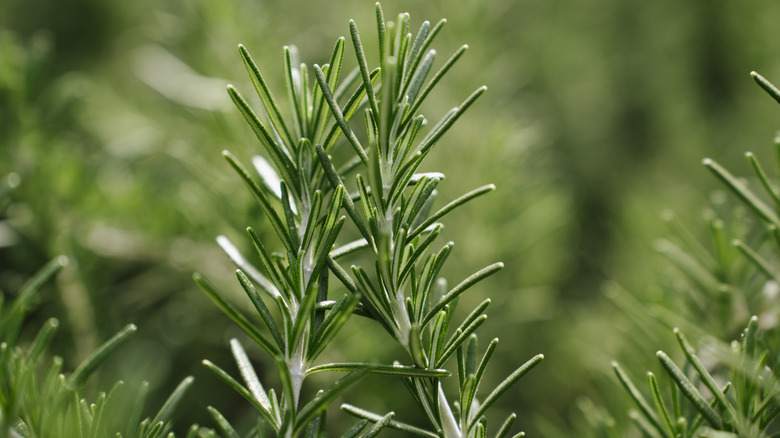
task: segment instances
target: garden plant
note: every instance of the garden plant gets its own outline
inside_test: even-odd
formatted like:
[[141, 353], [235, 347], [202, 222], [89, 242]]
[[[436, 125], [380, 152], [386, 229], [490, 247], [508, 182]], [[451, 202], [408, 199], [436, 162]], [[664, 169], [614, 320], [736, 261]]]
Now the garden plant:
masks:
[[[341, 409], [363, 419], [344, 436], [373, 436], [386, 426], [422, 436], [486, 436], [486, 410], [521, 377], [542, 360], [541, 354], [528, 361], [492, 390], [480, 385], [498, 339], [494, 339], [483, 353], [478, 352], [476, 331], [486, 320], [485, 310], [491, 302], [487, 298], [460, 321], [456, 317], [458, 298], [472, 286], [504, 267], [497, 262], [461, 280], [452, 288], [439, 274], [453, 247], [452, 241], [437, 249], [433, 246], [444, 228], [440, 220], [452, 210], [494, 189], [493, 185], [482, 186], [434, 210], [437, 186], [445, 177], [441, 172], [419, 172], [424, 160], [466, 110], [486, 89], [479, 88], [432, 126], [419, 111], [426, 97], [468, 48], [463, 46], [431, 75], [437, 52], [430, 46], [446, 21], [431, 26], [426, 20], [413, 36], [408, 13], [399, 15], [396, 21], [386, 21], [379, 3], [376, 8], [379, 67], [370, 68], [355, 21], [350, 21], [350, 38], [358, 66], [342, 80], [341, 71], [346, 39], [338, 39], [328, 64], [310, 69], [296, 60], [296, 48], [286, 46], [283, 59], [291, 117], [285, 117], [246, 48], [238, 48], [264, 107], [260, 117], [232, 85], [227, 90], [264, 148], [267, 159], [259, 155], [251, 157], [257, 178], [228, 151], [223, 154], [251, 190], [282, 246], [278, 253], [251, 228], [247, 230], [263, 269], [258, 269], [223, 235], [218, 242], [237, 266], [237, 277], [268, 332], [264, 333], [199, 274], [194, 278], [217, 305], [276, 362], [282, 389], [265, 391], [238, 340], [230, 343], [245, 384], [241, 384], [212, 362], [204, 364], [248, 399], [265, 420], [256, 428], [259, 435], [266, 426], [279, 436], [319, 435], [328, 403], [368, 373], [392, 374], [402, 381], [428, 419], [425, 429], [395, 420], [393, 412], [377, 414], [345, 403]], [[316, 365], [316, 360], [354, 313], [377, 322], [408, 354], [389, 364], [342, 362]], [[326, 371], [348, 373], [304, 403], [300, 398], [304, 380], [309, 374]], [[459, 392], [447, 396], [440, 379], [456, 374]], [[339, 237], [348, 217], [359, 238], [341, 243]], [[212, 415], [227, 435], [236, 433], [220, 413], [211, 408]], [[363, 113], [366, 133], [359, 137], [349, 121]], [[496, 428], [498, 437], [508, 434], [515, 418], [513, 413]], [[353, 253], [360, 258], [347, 271], [340, 261]], [[352, 149], [337, 162], [337, 147]], [[269, 307], [279, 310], [275, 319]]]

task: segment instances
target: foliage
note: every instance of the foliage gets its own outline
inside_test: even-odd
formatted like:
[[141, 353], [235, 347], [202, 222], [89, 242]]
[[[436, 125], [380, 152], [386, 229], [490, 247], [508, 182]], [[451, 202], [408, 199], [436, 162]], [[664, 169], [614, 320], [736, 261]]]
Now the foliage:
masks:
[[[778, 28], [772, 20], [780, 5], [750, 0], [741, 3], [609, 0], [561, 6], [545, 1], [444, 3], [401, 0], [392, 5], [420, 17], [447, 13], [447, 31], [437, 34], [436, 47], [455, 52], [462, 39], [473, 44], [467, 60], [440, 81], [418, 110], [431, 115], [463, 98], [477, 76], [490, 88], [424, 160], [417, 174], [444, 168], [448, 176], [434, 187], [438, 199], [457, 199], [483, 177], [499, 187], [476, 207], [449, 214], [438, 236], [458, 241], [437, 275], [461, 281], [483, 260], [501, 260], [509, 267], [479, 287], [490, 288], [490, 323], [479, 325], [480, 339], [502, 338], [501, 350], [483, 342], [491, 358], [478, 399], [516, 369], [518, 360], [542, 351], [550, 358], [519, 391], [509, 391], [489, 410], [498, 418], [511, 406], [531, 436], [635, 436], [642, 433], [626, 415], [635, 403], [620, 386], [608, 361], [615, 358], [630, 380], [652, 369], [667, 408], [674, 390], [689, 421], [699, 414], [652, 352], [663, 350], [708, 402], [714, 397], [677, 342], [673, 327], [687, 336], [696, 355], [719, 385], [743, 372], [723, 342], [739, 340], [751, 315], [758, 316], [758, 346], [775, 352], [777, 251], [771, 223], [778, 210], [769, 187], [776, 186], [766, 159], [732, 160], [734, 145], [755, 144], [769, 136], [777, 114], [764, 108], [773, 102], [743, 79], [746, 65], [777, 76]], [[24, 183], [3, 200], [8, 207], [0, 217], [0, 289], [16, 292], [39, 267], [63, 253], [70, 261], [26, 316], [16, 350], [26, 352], [37, 328], [55, 314], [61, 322], [48, 351], [63, 357], [63, 369], [72, 369], [131, 320], [141, 327], [88, 384], [108, 388], [116, 379], [149, 380], [147, 405], [160, 407], [184, 375], [211, 372], [197, 367], [201, 357], [223, 366], [242, 348], [265, 387], [281, 388], [274, 359], [246, 341], [194, 286], [189, 273], [198, 268], [272, 345], [279, 345], [252, 302], [224, 287], [236, 278], [212, 243], [214, 229], [226, 234], [219, 245], [257, 265], [259, 275], [270, 276], [253, 255], [253, 242], [234, 232], [250, 223], [275, 264], [290, 270], [288, 251], [258, 205], [247, 202], [234, 177], [213, 164], [214, 149], [228, 144], [237, 162], [251, 163], [259, 149], [220, 86], [242, 59], [224, 48], [243, 40], [259, 67], [277, 63], [275, 47], [288, 42], [300, 45], [300, 60], [321, 62], [346, 9], [358, 23], [370, 22], [374, 11], [357, 0], [340, 0], [336, 3], [175, 0], [127, 2], [12, 0], [0, 3], [0, 175], [16, 172]], [[420, 273], [386, 277], [373, 261], [380, 253], [366, 242], [364, 247], [332, 258], [363, 293], [358, 299], [328, 267], [328, 301], [314, 309], [327, 316], [343, 298], [326, 345], [310, 366], [346, 359], [389, 365], [396, 359], [413, 367], [421, 349], [429, 361], [429, 339], [413, 350], [392, 333], [395, 322], [402, 333], [404, 306], [391, 307], [380, 318], [392, 322], [379, 350], [368, 309], [369, 297], [352, 265], [364, 272], [379, 298], [399, 280], [407, 296]], [[401, 421], [434, 430], [429, 413], [384, 390], [399, 378], [362, 376], [357, 390], [345, 390], [349, 411], [377, 422], [376, 429]], [[208, 400], [241, 432], [255, 426], [259, 411], [218, 379], [199, 377], [180, 404], [177, 425], [203, 421]], [[370, 228], [354, 173], [360, 173], [370, 188], [372, 175], [362, 162], [342, 180], [365, 227]], [[449, 311], [451, 330], [485, 299], [481, 293], [461, 294]], [[369, 107], [367, 96], [348, 124], [371, 160], [371, 138], [359, 121]], [[454, 350], [444, 370], [483, 357], [477, 343], [464, 336], [464, 351]], [[337, 127], [330, 159], [336, 167], [358, 153]], [[338, 210], [345, 217], [336, 246], [364, 238], [348, 210]], [[306, 376], [300, 400], [314, 400], [314, 387], [338, 380], [332, 372]], [[281, 334], [288, 319], [246, 271]], [[457, 424], [462, 378], [441, 378]], [[293, 138], [299, 136], [293, 100], [275, 99]], [[702, 220], [697, 219], [702, 198], [720, 180], [745, 203], [734, 204], [723, 190], [713, 192]], [[326, 217], [334, 191], [331, 181], [320, 180], [322, 196], [321, 216]], [[285, 208], [252, 171], [286, 228]], [[134, 395], [123, 386], [105, 407], [106, 414]], [[306, 85], [313, 98], [323, 92], [311, 62]], [[716, 179], [689, 169], [705, 153]], [[261, 96], [246, 96], [246, 102], [267, 125]], [[327, 101], [321, 100], [325, 132], [335, 126]], [[287, 79], [269, 69], [265, 80], [270, 91]], [[418, 255], [421, 266], [441, 246], [434, 241]], [[331, 413], [327, 432], [349, 429]], [[376, 53], [378, 38], [364, 38], [365, 53]], [[375, 77], [377, 110], [382, 111], [381, 77]], [[734, 385], [723, 394], [739, 413]], [[662, 258], [646, 247], [657, 235], [667, 235], [656, 244]], [[676, 210], [659, 221], [654, 213], [666, 206]], [[340, 84], [355, 61], [347, 55]], [[234, 88], [251, 89], [252, 73]], [[399, 228], [392, 227], [390, 243], [402, 240]], [[351, 90], [364, 83], [359, 66]], [[314, 162], [310, 170], [322, 168], [312, 142]], [[85, 400], [98, 400], [97, 391], [86, 390]], [[384, 67], [372, 54], [367, 65]], [[381, 208], [368, 190], [368, 205]], [[418, 245], [434, 234], [418, 234]], [[597, 292], [607, 278], [606, 297]], [[342, 110], [349, 93], [336, 100]], [[452, 287], [433, 285], [443, 295]], [[528, 424], [529, 415], [545, 420]]]
[[[148, 384], [144, 382], [127, 416], [119, 399], [126, 396], [123, 381], [116, 382], [109, 391], [99, 393], [95, 402], [91, 403], [84, 397], [88, 378], [99, 368], [114, 351], [124, 344], [138, 330], [131, 323], [104, 343], [67, 375], [63, 370], [63, 360], [59, 357], [50, 357], [47, 352], [59, 326], [57, 318], [48, 319], [28, 346], [20, 341], [26, 318], [34, 306], [41, 288], [69, 262], [65, 256], [59, 256], [52, 260], [37, 272], [15, 295], [0, 293], [0, 437], [93, 437], [106, 436], [110, 431], [117, 430], [117, 436], [138, 437], [172, 437], [170, 418], [175, 408], [193, 381], [193, 377], [185, 377], [154, 417], [142, 418]], [[0, 191], [0, 205], [4, 202], [9, 190], [19, 184], [18, 175], [12, 174], [4, 179]], [[187, 436], [199, 436], [199, 426], [193, 425]]]
[[[450, 333], [457, 301], [465, 290], [504, 267], [500, 262], [479, 270], [448, 291], [440, 272], [453, 247], [450, 242], [437, 251], [430, 249], [443, 228], [439, 220], [452, 210], [494, 188], [491, 184], [474, 190], [431, 213], [438, 184], [445, 176], [437, 172], [418, 173], [425, 157], [459, 118], [486, 89], [482, 86], [425, 133], [426, 118], [418, 112], [425, 98], [468, 48], [463, 46], [426, 82], [437, 52], [429, 47], [446, 21], [434, 25], [424, 22], [415, 36], [409, 30], [409, 14], [399, 14], [397, 22], [386, 22], [378, 3], [376, 11], [380, 67], [370, 70], [355, 21], [350, 21], [350, 34], [359, 67], [339, 84], [345, 39], [338, 39], [328, 64], [313, 67], [316, 82], [309, 89], [308, 67], [296, 60], [294, 47], [284, 48], [285, 78], [293, 116], [285, 121], [259, 70], [244, 46], [238, 47], [263, 105], [266, 118], [263, 122], [231, 85], [227, 90], [265, 149], [269, 161], [256, 155], [252, 160], [263, 184], [258, 184], [236, 158], [226, 152], [225, 156], [250, 189], [283, 246], [283, 253], [271, 253], [252, 228], [247, 229], [263, 266], [263, 273], [244, 259], [228, 238], [220, 236], [219, 243], [238, 268], [237, 277], [271, 335], [269, 339], [200, 274], [194, 277], [206, 294], [276, 362], [282, 385], [281, 395], [263, 389], [238, 340], [230, 343], [247, 387], [243, 386], [214, 364], [204, 364], [248, 399], [278, 436], [318, 435], [325, 418], [320, 413], [343, 391], [370, 372], [400, 376], [429, 421], [431, 432], [393, 420], [393, 413], [382, 416], [345, 404], [344, 410], [377, 425], [360, 436], [372, 436], [385, 426], [425, 436], [486, 436], [486, 412], [496, 399], [544, 358], [540, 354], [515, 371], [480, 402], [476, 396], [487, 365], [499, 339], [495, 339], [478, 362], [476, 329], [487, 319], [483, 312], [491, 300], [483, 301]], [[311, 366], [355, 311], [379, 323], [405, 350], [414, 364], [333, 363]], [[350, 372], [301, 407], [301, 389], [305, 375], [321, 371], [346, 371]], [[454, 355], [457, 360], [459, 395], [456, 405], [449, 401], [439, 380], [451, 373], [443, 368]], [[362, 238], [333, 247], [347, 218], [338, 215], [343, 207]], [[348, 293], [335, 300], [329, 299], [329, 270], [343, 283]], [[342, 134], [355, 154], [339, 163], [333, 156]], [[352, 118], [363, 110], [367, 132], [362, 142], [349, 124]], [[338, 260], [355, 252], [367, 253], [352, 269], [352, 277]], [[226, 434], [236, 434], [221, 414], [212, 408], [211, 412]], [[344, 181], [354, 172], [357, 192], [348, 194]], [[277, 322], [263, 300], [274, 301], [281, 317]], [[497, 436], [505, 436], [514, 420], [514, 413], [501, 426]], [[345, 434], [353, 437], [368, 425], [365, 421]]]
[[[775, 188], [753, 153], [746, 153], [747, 158], [766, 196], [775, 204], [771, 207], [743, 181], [739, 180], [723, 167], [709, 158], [702, 162], [737, 198], [751, 212], [734, 215], [733, 220], [739, 223], [733, 229], [740, 233], [727, 244], [724, 221], [713, 214], [709, 221], [716, 253], [710, 254], [701, 243], [688, 238], [685, 250], [665, 240], [660, 248], [662, 253], [675, 263], [688, 280], [677, 292], [683, 299], [679, 308], [656, 313], [663, 322], [683, 322], [710, 339], [710, 344], [698, 354], [679, 328], [675, 328], [674, 333], [685, 358], [683, 367], [663, 351], [658, 351], [657, 356], [670, 381], [671, 396], [664, 395], [654, 373], [647, 374], [651, 404], [618, 363], [613, 361], [613, 370], [639, 409], [631, 412], [631, 417], [645, 437], [757, 437], [774, 436], [774, 421], [780, 412], [780, 402], [777, 398], [777, 359], [774, 353], [778, 340], [775, 294], [779, 278], [775, 266], [780, 243], [776, 238], [780, 223], [777, 218], [780, 201]], [[768, 321], [760, 328], [758, 315], [751, 317], [739, 340], [727, 345], [736, 320], [744, 319], [744, 312], [760, 312]], [[780, 103], [780, 92], [760, 75], [752, 73], [755, 81]]]

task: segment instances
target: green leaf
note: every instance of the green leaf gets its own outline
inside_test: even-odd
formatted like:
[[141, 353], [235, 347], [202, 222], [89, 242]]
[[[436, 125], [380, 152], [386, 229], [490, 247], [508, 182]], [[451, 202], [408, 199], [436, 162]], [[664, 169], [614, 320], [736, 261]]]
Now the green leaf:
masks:
[[650, 424], [654, 428], [661, 434], [661, 436], [665, 435], [664, 430], [656, 414], [640, 392], [617, 362], [613, 361], [612, 364], [613, 369], [620, 382], [640, 409], [640, 410], [644, 417]]
[[137, 329], [135, 325], [129, 324], [121, 330], [110, 339], [104, 343], [81, 363], [66, 381], [66, 386], [72, 390], [81, 390], [87, 379], [108, 357], [113, 352], [127, 341], [131, 335], [135, 333]]
[[[336, 101], [330, 88], [327, 83], [327, 79], [319, 66], [315, 64], [314, 67], [315, 76], [322, 91], [324, 97], [339, 127], [363, 163], [367, 165], [368, 161], [368, 157], [364, 149], [355, 135], [349, 126], [348, 121]], [[317, 145], [318, 149], [323, 146]], [[367, 89], [371, 90], [370, 85]]]
[[231, 425], [218, 410], [208, 405], [207, 409], [210, 414], [219, 427], [227, 438], [240, 438], [240, 436]]
[[656, 412], [658, 412], [663, 420], [668, 429], [669, 434], [668, 436], [673, 438], [676, 434], [675, 427], [663, 400], [655, 377], [652, 372], [648, 372], [647, 375], [649, 390], [655, 406]]
[[503, 263], [498, 262], [488, 266], [466, 278], [459, 284], [445, 295], [442, 298], [439, 302], [432, 307], [423, 319], [421, 325], [425, 326], [435, 314], [454, 299], [471, 287], [480, 281], [499, 271], [504, 267]]
[[307, 375], [325, 371], [336, 372], [354, 371], [362, 369], [366, 369], [373, 374], [387, 375], [407, 377], [434, 378], [441, 378], [448, 377], [452, 374], [444, 369], [429, 369], [413, 366], [396, 364], [392, 365], [365, 363], [329, 363], [309, 368], [306, 373]]
[[469, 192], [454, 200], [449, 203], [435, 213], [419, 225], [413, 231], [409, 233], [409, 239], [413, 238], [418, 235], [441, 218], [453, 210], [471, 200], [484, 194], [493, 191], [496, 185], [490, 184]]
[[772, 185], [763, 169], [753, 153], [748, 151], [745, 155], [752, 167], [767, 194], [768, 194], [775, 203], [777, 207], [780, 207], [780, 196], [777, 192]]
[[732, 240], [732, 245], [736, 248], [761, 271], [769, 278], [775, 281], [780, 281], [780, 270], [774, 267], [772, 263], [767, 260], [754, 250], [738, 239]]
[[[429, 438], [438, 438], [440, 437], [436, 434], [420, 428], [396, 421], [390, 421], [387, 427], [406, 433]], [[381, 420], [384, 417], [348, 404], [342, 404], [341, 409], [356, 417], [365, 419], [375, 423]]]
[[395, 412], [390, 412], [387, 414], [378, 421], [375, 424], [364, 436], [366, 438], [372, 438], [378, 435], [385, 427], [389, 426], [389, 424], [392, 420], [395, 415]]
[[330, 256], [334, 259], [337, 259], [344, 256], [369, 246], [366, 239], [359, 239], [349, 243], [339, 246], [335, 248], [330, 252]]
[[295, 419], [295, 426], [294, 435], [298, 435], [313, 418], [321, 412], [346, 389], [351, 385], [362, 379], [367, 374], [368, 370], [364, 368], [354, 371], [343, 377], [334, 383], [325, 390], [316, 398], [301, 408]]
[[36, 336], [29, 348], [25, 360], [29, 366], [33, 366], [35, 365], [43, 352], [48, 348], [59, 325], [57, 318], [49, 318], [44, 324]]
[[240, 343], [237, 339], [233, 338], [230, 342], [231, 349], [240, 373], [246, 384], [249, 391], [254, 398], [266, 411], [271, 412], [271, 403], [245, 351]]
[[730, 414], [731, 420], [735, 420], [737, 417], [735, 410], [713, 378], [696, 355], [692, 347], [679, 329], [675, 327], [674, 332], [679, 344], [689, 362], [695, 369], [704, 383], [721, 405]]
[[[431, 80], [420, 93], [418, 98], [414, 102], [410, 110], [410, 114], [414, 114], [419, 108], [438, 83], [462, 56], [468, 48], [468, 45], [463, 45], [453, 54], [437, 72]], [[446, 23], [446, 20], [441, 20], [430, 34], [428, 39], [432, 40], [440, 30], [442, 26]]]
[[497, 432], [494, 438], [504, 438], [508, 434], [511, 427], [517, 417], [516, 413], [511, 413], [507, 418]]
[[309, 323], [314, 314], [314, 310], [317, 296], [317, 291], [312, 288], [306, 292], [306, 295], [297, 314], [294, 317], [295, 321], [293, 325], [292, 330], [289, 335], [288, 342], [288, 353], [291, 353], [303, 342], [304, 332], [310, 330]]
[[485, 352], [475, 372], [476, 380], [478, 383], [482, 382], [482, 378], [484, 377], [484, 373], [492, 355], [496, 348], [500, 339], [494, 338], [487, 347]]
[[61, 255], [51, 260], [34, 274], [20, 289], [17, 296], [7, 309], [0, 316], [0, 331], [5, 337], [1, 340], [11, 345], [15, 344], [20, 331], [23, 320], [30, 308], [33, 296], [39, 291], [44, 284], [68, 264], [68, 258]]
[[248, 104], [236, 89], [232, 85], [228, 85], [227, 90], [229, 95], [252, 129], [256, 136], [267, 151], [277, 170], [281, 175], [283, 179], [291, 183], [297, 183], [297, 176], [295, 173], [295, 167], [288, 153], [275, 141], [273, 136], [263, 124]]
[[760, 86], [768, 93], [780, 104], [780, 91], [773, 84], [768, 81], [762, 76], [754, 71], [750, 74], [759, 86]]
[[251, 392], [218, 366], [207, 360], [202, 360], [203, 365], [229, 386], [232, 388], [253, 405], [270, 424], [277, 430], [279, 429], [280, 425], [279, 419], [273, 414], [271, 409], [267, 409]]
[[[375, 116], [380, 114], [371, 82], [371, 80], [368, 69], [367, 62], [356, 24], [354, 20], [350, 20], [349, 23], [351, 37], [356, 54], [358, 64], [363, 82], [363, 85], [367, 95], [370, 109]], [[384, 55], [380, 61], [381, 63], [384, 59]]]
[[240, 269], [235, 272], [242, 287], [245, 291], [266, 325], [267, 326], [280, 350], [284, 347], [284, 342], [280, 331], [270, 312], [253, 285]]
[[[338, 174], [330, 158], [325, 151], [320, 145], [315, 145], [315, 149], [317, 153], [320, 162], [331, 184], [334, 189], [340, 186], [343, 186], [341, 178]], [[373, 240], [364, 221], [360, 216], [357, 211], [350, 196], [343, 196], [343, 206], [360, 232], [367, 241], [372, 242]]]
[[[311, 244], [319, 218], [323, 200], [321, 191], [318, 190], [314, 192], [308, 217], [304, 218], [307, 221], [303, 224], [304, 228], [304, 234], [300, 246], [302, 248], [309, 248]], [[339, 199], [339, 209], [340, 207], [341, 199]], [[327, 230], [327, 225], [322, 228]]]
[[249, 175], [245, 168], [240, 164], [234, 156], [227, 151], [223, 151], [223, 155], [234, 169], [244, 181], [251, 191], [269, 220], [276, 233], [282, 240], [288, 250], [292, 250], [295, 246], [287, 232], [281, 220], [262, 190], [257, 184]]
[[126, 437], [131, 438], [136, 438], [140, 420], [145, 404], [149, 388], [149, 382], [143, 381], [135, 401], [128, 417], [129, 419], [127, 424]]
[[296, 144], [286, 126], [278, 108], [257, 66], [250, 56], [248, 51], [244, 46], [239, 44], [239, 51], [250, 75], [258, 95], [260, 97], [275, 131], [284, 134], [289, 145]]
[[350, 429], [341, 436], [341, 438], [355, 438], [359, 436], [362, 431], [366, 428], [370, 421], [363, 419]]
[[440, 357], [435, 365], [437, 367], [443, 366], [446, 361], [461, 345], [465, 341], [475, 332], [477, 328], [483, 324], [487, 319], [487, 315], [480, 315], [469, 325], [462, 329], [458, 328], [450, 339]]
[[278, 357], [282, 354], [279, 348], [264, 337], [253, 324], [249, 322], [243, 314], [225, 298], [225, 296], [213, 285], [200, 274], [197, 273], [192, 276], [195, 281], [213, 302], [262, 348], [273, 357]]
[[744, 204], [750, 208], [759, 216], [776, 227], [780, 228], [780, 220], [775, 212], [761, 200], [748, 188], [744, 182], [738, 180], [728, 171], [713, 160], [709, 158], [705, 158], [702, 162], [710, 171], [732, 190], [732, 191]]
[[435, 126], [431, 130], [418, 147], [418, 150], [424, 154], [426, 154], [440, 139], [462, 115], [487, 89], [487, 87], [483, 86], [476, 90], [461, 103], [461, 105], [455, 108], [449, 113]]
[[658, 351], [656, 354], [662, 365], [675, 382], [683, 394], [688, 398], [703, 417], [709, 424], [718, 429], [722, 429], [722, 423], [719, 416], [675, 363], [662, 351]]
[[[330, 59], [327, 75], [327, 82], [330, 89], [332, 90], [336, 88], [338, 81], [342, 63], [345, 45], [345, 38], [341, 37], [337, 40]], [[324, 112], [327, 103], [321, 93], [321, 88], [314, 87], [315, 98], [314, 99], [316, 109], [313, 120], [316, 125], [314, 131], [317, 139], [322, 138], [323, 131], [329, 115]]]
[[323, 350], [328, 345], [350, 317], [355, 307], [361, 298], [360, 295], [349, 294], [351, 295], [346, 295], [339, 299], [324, 319], [319, 328], [312, 338], [308, 355], [311, 361], [316, 359]]
[[180, 383], [171, 394], [156, 415], [152, 421], [154, 423], [161, 422], [165, 423], [169, 422], [172, 414], [184, 396], [187, 391], [194, 381], [193, 376], [186, 376]]
[[480, 418], [493, 403], [516, 382], [544, 359], [543, 354], [538, 354], [521, 366], [496, 387], [485, 399], [475, 413], [472, 418]]
[[273, 280], [272, 289], [263, 288], [272, 298], [276, 299], [282, 297], [282, 292], [284, 292], [286, 301], [290, 299], [289, 290], [293, 287], [281, 273], [278, 269], [273, 259], [266, 249], [260, 238], [250, 226], [246, 231], [250, 237], [257, 252], [263, 267]]

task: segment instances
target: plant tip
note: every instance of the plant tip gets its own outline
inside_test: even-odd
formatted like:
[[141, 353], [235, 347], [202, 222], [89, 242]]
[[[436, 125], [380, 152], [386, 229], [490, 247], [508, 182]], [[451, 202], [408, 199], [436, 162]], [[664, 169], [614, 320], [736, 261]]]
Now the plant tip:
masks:
[[710, 158], [705, 158], [701, 161], [703, 165], [707, 166], [711, 166], [713, 162], [714, 161]]
[[60, 255], [61, 256], [58, 256], [56, 264], [62, 267], [68, 266], [67, 265], [69, 261], [68, 257], [64, 255]]

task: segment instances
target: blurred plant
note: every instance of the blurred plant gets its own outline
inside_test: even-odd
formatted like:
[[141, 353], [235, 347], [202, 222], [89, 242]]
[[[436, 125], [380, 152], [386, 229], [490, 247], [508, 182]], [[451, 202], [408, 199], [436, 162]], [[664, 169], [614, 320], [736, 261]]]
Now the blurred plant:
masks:
[[[778, 377], [776, 372], [767, 365], [771, 353], [768, 345], [760, 345], [758, 329], [758, 318], [754, 316], [743, 333], [741, 341], [732, 343], [730, 354], [725, 355], [725, 367], [708, 366], [715, 370], [712, 375], [680, 330], [675, 328], [674, 332], [686, 359], [686, 365], [682, 368], [663, 351], [658, 351], [657, 357], [672, 381], [670, 397], [663, 397], [656, 377], [651, 371], [646, 374], [652, 401], [652, 406], [617, 363], [613, 363], [613, 368], [620, 381], [640, 409], [631, 413], [631, 417], [646, 437], [690, 437], [697, 436], [715, 438], [777, 436], [766, 432], [780, 412]], [[709, 398], [702, 394], [702, 384], [709, 392]], [[715, 356], [723, 353], [715, 343]], [[667, 407], [670, 399], [672, 408], [670, 412]], [[728, 379], [726, 383], [722, 383], [724, 378]]]
[[[284, 248], [282, 254], [271, 253], [251, 227], [248, 232], [260, 258], [263, 273], [248, 262], [224, 235], [217, 240], [236, 266], [238, 279], [271, 335], [267, 337], [199, 273], [194, 277], [206, 294], [276, 362], [282, 386], [281, 396], [264, 389], [238, 340], [230, 341], [246, 387], [208, 360], [204, 364], [251, 402], [263, 419], [251, 436], [263, 436], [265, 422], [277, 436], [320, 436], [324, 423], [324, 409], [346, 388], [370, 372], [400, 376], [429, 421], [433, 432], [393, 420], [394, 412], [381, 416], [347, 404], [341, 408], [363, 420], [343, 436], [373, 436], [386, 426], [421, 436], [486, 437], [486, 412], [499, 396], [543, 359], [540, 354], [524, 364], [480, 401], [476, 396], [498, 339], [493, 340], [478, 362], [476, 329], [485, 322], [489, 298], [481, 303], [449, 335], [457, 302], [463, 292], [504, 267], [500, 262], [480, 270], [449, 290], [439, 274], [454, 245], [450, 242], [436, 252], [429, 250], [443, 228], [439, 220], [457, 207], [495, 188], [490, 185], [471, 191], [431, 214], [437, 186], [445, 176], [437, 172], [417, 172], [431, 148], [485, 90], [483, 86], [443, 117], [420, 141], [419, 137], [427, 121], [418, 111], [425, 98], [468, 48], [463, 45], [426, 84], [437, 53], [429, 47], [446, 21], [432, 27], [426, 20], [415, 37], [409, 30], [409, 14], [401, 14], [396, 22], [385, 22], [379, 3], [376, 9], [380, 67], [370, 71], [356, 24], [350, 20], [350, 33], [359, 66], [339, 84], [345, 39], [338, 39], [328, 65], [313, 67], [316, 83], [309, 88], [308, 67], [297, 62], [294, 47], [284, 48], [285, 77], [292, 118], [286, 121], [257, 67], [244, 46], [238, 47], [263, 105], [265, 117], [262, 121], [231, 85], [227, 91], [267, 151], [273, 166], [260, 156], [251, 159], [264, 184], [257, 184], [247, 170], [229, 153], [223, 154], [251, 190]], [[360, 363], [313, 364], [354, 311], [378, 323], [406, 350], [414, 365]], [[350, 372], [300, 408], [301, 386], [306, 375], [322, 371], [346, 371]], [[443, 368], [453, 356], [457, 359], [459, 398], [451, 405], [440, 381], [451, 373]], [[347, 217], [338, 215], [343, 206], [361, 238], [333, 248]], [[336, 301], [329, 299], [329, 270], [344, 284], [348, 292]], [[367, 136], [361, 141], [349, 124], [357, 111], [364, 110]], [[353, 278], [337, 261], [348, 255], [366, 252], [360, 266], [352, 266]], [[209, 410], [226, 435], [237, 436], [233, 427], [215, 408]], [[345, 152], [334, 150], [342, 133], [354, 152], [337, 167]], [[512, 413], [500, 426], [495, 436], [506, 436], [516, 416]], [[362, 169], [355, 178], [357, 193], [348, 193], [344, 181], [347, 176]], [[264, 300], [275, 302], [280, 318], [274, 318]]]
[[[733, 219], [731, 246], [727, 244], [726, 222], [711, 211], [709, 221], [715, 249], [713, 255], [672, 217], [668, 217], [686, 244], [684, 249], [669, 241], [663, 241], [659, 248], [688, 279], [665, 304], [653, 306], [651, 315], [646, 309], [641, 310], [623, 294], [613, 292], [612, 297], [640, 321], [655, 318], [666, 324], [680, 322], [710, 340], [710, 348], [698, 354], [678, 327], [673, 330], [687, 362], [682, 367], [663, 351], [658, 351], [657, 357], [671, 380], [671, 396], [665, 397], [653, 372], [647, 375], [652, 404], [648, 402], [620, 365], [613, 363], [613, 370], [640, 410], [631, 412], [631, 417], [645, 437], [754, 437], [777, 436], [773, 423], [780, 411], [776, 348], [779, 342], [777, 322], [779, 308], [776, 301], [780, 272], [776, 268], [780, 246], [780, 195], [754, 155], [747, 152], [747, 158], [761, 186], [774, 205], [770, 206], [743, 181], [710, 158], [703, 160], [703, 164], [736, 196], [752, 215], [738, 210]], [[732, 336], [736, 322], [744, 319], [747, 312], [761, 313], [751, 318], [739, 341], [732, 342], [730, 348], [723, 346]], [[780, 104], [780, 91], [755, 72], [751, 76]], [[776, 148], [780, 154], [780, 142], [776, 142]], [[671, 400], [672, 410], [666, 409]]]
[[[154, 417], [142, 418], [148, 384], [144, 382], [128, 415], [124, 405], [121, 401], [123, 382], [119, 381], [107, 392], [100, 392], [95, 403], [89, 403], [84, 396], [88, 377], [99, 369], [106, 359], [136, 332], [135, 324], [128, 325], [94, 351], [69, 376], [62, 372], [63, 360], [57, 356], [50, 358], [46, 353], [60, 324], [56, 318], [49, 318], [28, 346], [20, 341], [28, 312], [33, 308], [41, 288], [69, 262], [65, 256], [58, 256], [43, 267], [21, 288], [11, 301], [12, 295], [0, 291], [0, 437], [90, 437], [107, 436], [109, 431], [118, 427], [126, 432], [115, 432], [117, 436], [138, 437], [172, 437], [170, 416], [192, 382], [192, 377], [185, 378]], [[0, 207], [4, 204], [9, 190], [18, 184], [18, 176], [12, 175], [4, 178], [0, 190]], [[209, 432], [193, 424], [187, 436], [204, 436]]]

